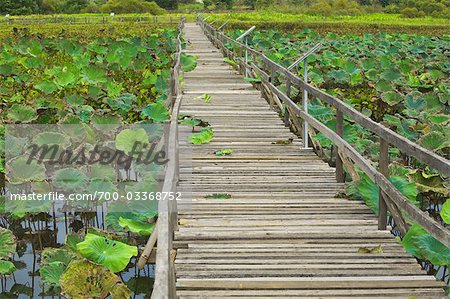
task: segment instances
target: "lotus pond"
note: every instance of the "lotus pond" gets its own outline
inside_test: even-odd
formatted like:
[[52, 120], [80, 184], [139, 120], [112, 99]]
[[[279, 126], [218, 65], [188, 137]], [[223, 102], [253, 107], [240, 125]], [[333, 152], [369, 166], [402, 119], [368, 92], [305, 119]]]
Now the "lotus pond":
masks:
[[[332, 33], [321, 35], [309, 30], [304, 30], [297, 33], [286, 33], [275, 30], [255, 31], [249, 36], [248, 43], [271, 59], [286, 67], [295, 61], [301, 55], [318, 43], [322, 44], [321, 49], [309, 57], [308, 62], [309, 79], [312, 84], [341, 99], [372, 119], [392, 129], [401, 135], [446, 158], [450, 158], [450, 65], [449, 61], [450, 45], [450, 36], [446, 35], [437, 37], [402, 34], [389, 34], [339, 35]], [[391, 163], [389, 167], [390, 180], [409, 200], [445, 225], [450, 224], [450, 179], [442, 176], [436, 171], [404, 155], [396, 149], [391, 148], [389, 153]], [[419, 225], [414, 224], [402, 241], [406, 250], [418, 258], [429, 272], [435, 274], [448, 284], [449, 280], [450, 250], [423, 230]], [[344, 138], [361, 153], [373, 161], [378, 161], [379, 141], [373, 134], [346, 118], [344, 122]], [[352, 182], [347, 190], [348, 196], [365, 201], [374, 213], [378, 213], [378, 187], [365, 175], [357, 169], [354, 174], [347, 173], [347, 180]], [[315, 99], [310, 99], [309, 113], [332, 129], [336, 128], [335, 112], [333, 108]], [[319, 131], [312, 136], [315, 147], [330, 164], [335, 164], [332, 143]], [[292, 93], [295, 100], [301, 104], [302, 93], [295, 89]], [[243, 30], [234, 30], [227, 33], [234, 38], [242, 34]], [[287, 89], [284, 81], [275, 82], [280, 89]], [[299, 66], [297, 70], [301, 78], [303, 74], [303, 66]]]
[[[44, 24], [37, 28], [10, 28], [8, 32], [2, 27], [0, 43], [0, 267], [0, 298], [48, 297], [91, 298], [150, 298], [153, 282], [153, 265], [148, 265], [138, 271], [136, 264], [139, 253], [155, 226], [156, 206], [148, 207], [146, 214], [120, 205], [107, 210], [103, 204], [91, 205], [86, 210], [78, 211], [65, 204], [63, 209], [48, 201], [32, 205], [27, 203], [16, 210], [6, 209], [5, 199], [11, 191], [24, 189], [43, 192], [100, 190], [117, 192], [148, 191], [157, 185], [158, 179], [140, 170], [127, 168], [118, 170], [112, 165], [69, 167], [56, 169], [46, 161], [43, 165], [24, 163], [26, 152], [21, 146], [13, 146], [4, 139], [10, 125], [29, 125], [29, 137], [13, 138], [15, 145], [31, 140], [43, 144], [91, 144], [122, 126], [158, 125], [170, 118], [166, 103], [168, 97], [170, 73], [176, 48], [177, 30], [170, 28], [138, 28], [125, 24], [101, 28], [93, 26], [80, 32], [78, 27], [59, 27], [48, 30], [38, 30]], [[116, 133], [108, 146], [128, 154], [134, 142], [149, 142], [145, 129], [131, 127]], [[53, 130], [35, 135], [32, 126], [52, 125], [56, 128], [66, 125], [77, 129], [65, 130], [66, 136]], [[195, 67], [195, 59], [182, 55], [183, 69], [188, 70]], [[52, 187], [45, 176], [50, 168], [56, 171]], [[123, 184], [118, 188], [114, 182], [134, 181], [136, 185]], [[16, 156], [9, 161], [4, 148], [7, 152], [12, 150]], [[7, 172], [8, 165], [14, 170], [15, 180]]]

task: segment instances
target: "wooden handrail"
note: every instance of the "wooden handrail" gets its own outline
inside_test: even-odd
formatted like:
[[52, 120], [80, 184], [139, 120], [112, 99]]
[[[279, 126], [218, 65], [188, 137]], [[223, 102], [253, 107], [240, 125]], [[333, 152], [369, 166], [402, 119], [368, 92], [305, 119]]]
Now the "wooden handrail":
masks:
[[[177, 204], [176, 200], [163, 200], [158, 202], [158, 219], [157, 234], [158, 236], [157, 245], [155, 275], [155, 280], [152, 297], [157, 299], [164, 298], [176, 298], [175, 277], [175, 271], [172, 256], [174, 229], [176, 229], [178, 220], [177, 217]], [[179, 32], [177, 39], [177, 49], [175, 63], [171, 73], [171, 85], [169, 97], [171, 101], [171, 116], [169, 128], [169, 135], [167, 139], [167, 156], [168, 162], [166, 167], [162, 192], [176, 192], [179, 178], [179, 156], [178, 117], [180, 109], [182, 97], [182, 93], [180, 89], [179, 78], [181, 70], [181, 60], [182, 46], [181, 37], [185, 22], [185, 18], [182, 17], [178, 28]]]
[[[250, 47], [236, 41], [215, 29], [198, 17], [198, 22], [210, 40], [216, 45], [230, 58], [237, 60], [240, 65], [258, 74], [263, 84], [295, 114], [289, 117], [300, 117], [315, 129], [319, 131], [332, 141], [341, 153], [352, 160], [379, 187], [383, 195], [379, 200], [386, 204], [402, 234], [406, 233], [408, 226], [401, 213], [406, 212], [415, 222], [419, 224], [434, 237], [450, 248], [450, 231], [441, 224], [433, 219], [427, 214], [414, 205], [389, 181], [386, 175], [376, 170], [374, 166], [338, 134], [304, 111], [295, 104], [290, 97], [278, 89], [273, 83], [275, 74], [278, 73], [285, 76], [289, 84], [296, 86], [301, 90], [307, 90], [313, 96], [336, 108], [338, 114], [343, 114], [381, 138], [385, 142], [384, 146], [395, 146], [406, 155], [411, 156], [436, 169], [444, 176], [450, 177], [450, 161], [439, 155], [416, 144], [369, 118], [344, 102], [332, 96], [309, 84], [282, 66], [274, 62], [262, 53], [255, 50]], [[244, 49], [262, 61], [269, 70], [270, 75], [253, 63], [246, 64], [237, 54], [235, 48]], [[233, 47], [233, 52], [226, 48], [225, 43], [231, 43]], [[389, 161], [381, 161], [380, 165], [385, 164]], [[343, 122], [343, 117], [338, 118]], [[379, 227], [383, 227], [382, 222]]]

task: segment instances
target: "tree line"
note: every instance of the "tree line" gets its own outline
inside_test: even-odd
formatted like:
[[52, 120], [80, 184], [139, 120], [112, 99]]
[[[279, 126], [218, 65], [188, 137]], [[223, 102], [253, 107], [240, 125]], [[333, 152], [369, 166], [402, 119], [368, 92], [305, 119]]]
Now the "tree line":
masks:
[[[428, 16], [450, 18], [450, 0], [203, 0], [203, 9], [210, 10], [229, 10], [237, 8], [242, 9], [260, 10], [269, 9], [276, 11], [282, 10], [290, 12], [324, 15], [354, 15], [377, 12], [394, 13], [399, 13], [406, 17], [419, 17]], [[82, 0], [0, 0], [0, 14], [20, 15], [31, 14], [46, 14], [65, 13], [69, 14], [80, 13], [97, 13], [101, 12], [130, 13], [144, 13], [161, 14], [168, 10], [176, 10], [179, 4], [197, 3], [195, 0]]]

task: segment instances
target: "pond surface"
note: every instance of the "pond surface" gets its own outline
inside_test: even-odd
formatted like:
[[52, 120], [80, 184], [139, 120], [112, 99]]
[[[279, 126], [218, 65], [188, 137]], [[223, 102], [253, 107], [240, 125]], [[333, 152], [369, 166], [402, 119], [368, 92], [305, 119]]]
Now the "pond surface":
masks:
[[[50, 214], [40, 214], [34, 217], [33, 221], [30, 219], [13, 220], [4, 218], [0, 218], [0, 225], [9, 229], [13, 232], [17, 239], [17, 247], [16, 252], [13, 256], [13, 261], [17, 269], [13, 274], [6, 278], [1, 278], [0, 298], [65, 298], [58, 293], [52, 292], [44, 292], [39, 271], [40, 259], [42, 248], [57, 248], [63, 246], [65, 242], [67, 234], [69, 233], [86, 231], [87, 227], [104, 229], [104, 212], [100, 210], [96, 213], [91, 213], [90, 218], [84, 217], [80, 213], [70, 214], [64, 218], [64, 214], [56, 216], [58, 221], [54, 222]], [[118, 274], [133, 293], [131, 298], [150, 298], [154, 280], [154, 265], [146, 265], [143, 270], [139, 270], [136, 266], [137, 258], [133, 257], [125, 270]], [[145, 244], [147, 238], [143, 237], [132, 241], [134, 243], [141, 244]]]

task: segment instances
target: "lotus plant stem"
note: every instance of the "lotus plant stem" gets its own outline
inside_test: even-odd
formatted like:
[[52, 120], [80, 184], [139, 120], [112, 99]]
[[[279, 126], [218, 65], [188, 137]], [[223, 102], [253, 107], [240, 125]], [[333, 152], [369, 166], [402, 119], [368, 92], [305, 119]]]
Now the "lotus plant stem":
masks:
[[37, 255], [33, 254], [33, 259], [32, 276], [32, 293], [30, 297], [31, 298], [35, 297], [34, 296], [35, 282], [36, 265], [36, 256]]
[[67, 216], [67, 212], [64, 212], [64, 216], [65, 228], [66, 236], [68, 233], [68, 223]]
[[105, 212], [104, 207], [104, 206], [102, 203], [101, 208], [102, 224], [102, 229], [105, 229], [105, 215], [104, 210]]
[[95, 213], [95, 217], [96, 227], [99, 228], [100, 228], [100, 225], [97, 210]]
[[57, 243], [57, 230], [56, 217], [55, 206], [53, 203], [52, 208], [52, 212], [53, 224], [53, 228], [55, 243]]

